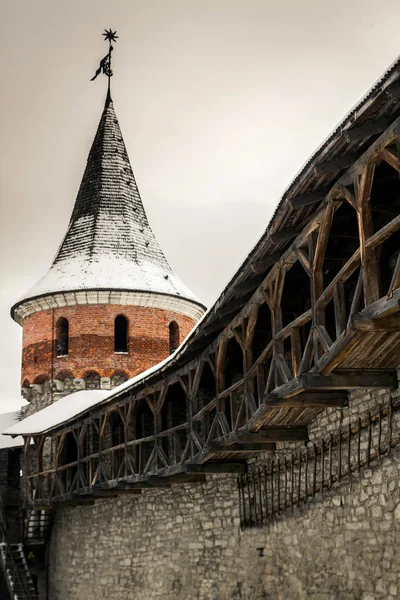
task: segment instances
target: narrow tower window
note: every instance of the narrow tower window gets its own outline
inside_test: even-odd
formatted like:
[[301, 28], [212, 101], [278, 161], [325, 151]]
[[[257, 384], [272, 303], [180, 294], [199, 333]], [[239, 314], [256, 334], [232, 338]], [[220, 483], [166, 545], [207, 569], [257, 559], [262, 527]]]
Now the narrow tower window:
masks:
[[68, 355], [69, 329], [69, 324], [67, 318], [62, 317], [57, 321], [56, 336], [56, 342], [57, 356], [63, 356]]
[[178, 347], [180, 343], [179, 327], [178, 324], [174, 321], [172, 321], [169, 325], [169, 335], [170, 349], [170, 353], [173, 353]]
[[127, 318], [122, 315], [120, 315], [115, 318], [114, 329], [114, 352], [128, 352], [128, 322]]

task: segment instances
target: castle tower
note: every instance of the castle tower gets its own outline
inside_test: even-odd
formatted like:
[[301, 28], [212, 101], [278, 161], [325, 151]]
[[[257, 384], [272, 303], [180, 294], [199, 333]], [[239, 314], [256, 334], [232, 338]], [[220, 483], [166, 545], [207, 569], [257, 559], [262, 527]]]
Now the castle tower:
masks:
[[11, 308], [12, 317], [23, 327], [22, 380], [23, 394], [29, 399], [35, 389], [41, 392], [45, 383], [61, 395], [79, 389], [110, 388], [158, 363], [169, 355], [186, 336], [204, 312], [204, 307], [171, 269], [149, 225], [125, 146], [109, 92], [88, 160], [67, 231], [48, 273]]

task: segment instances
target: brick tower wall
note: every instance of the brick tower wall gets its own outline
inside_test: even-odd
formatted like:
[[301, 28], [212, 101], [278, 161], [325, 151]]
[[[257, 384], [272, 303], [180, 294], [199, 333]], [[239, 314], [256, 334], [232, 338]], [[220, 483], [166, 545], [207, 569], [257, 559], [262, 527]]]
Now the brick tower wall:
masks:
[[[44, 380], [84, 379], [94, 372], [101, 378], [114, 378], [117, 385], [119, 372], [124, 373], [126, 379], [135, 376], [163, 360], [170, 354], [170, 323], [174, 321], [179, 325], [179, 342], [182, 342], [196, 323], [194, 319], [179, 313], [158, 308], [129, 305], [96, 305], [78, 305], [41, 311], [25, 318], [23, 328], [22, 373], [21, 385], [26, 388], [33, 384], [43, 384]], [[128, 320], [128, 353], [118, 353], [114, 352], [114, 320], [119, 315], [124, 315]], [[57, 323], [60, 317], [67, 318], [69, 325], [69, 342], [68, 355], [58, 357], [56, 345], [57, 331]], [[94, 384], [87, 383], [86, 388], [99, 387]]]

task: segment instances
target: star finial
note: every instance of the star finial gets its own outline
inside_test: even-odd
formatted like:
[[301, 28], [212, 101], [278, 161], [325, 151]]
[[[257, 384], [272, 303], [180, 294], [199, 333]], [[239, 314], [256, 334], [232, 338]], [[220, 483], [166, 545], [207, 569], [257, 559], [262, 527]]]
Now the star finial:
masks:
[[113, 42], [117, 43], [116, 42], [119, 37], [119, 36], [116, 35], [117, 31], [112, 31], [111, 27], [109, 30], [105, 29], [105, 33], [101, 34], [104, 36], [105, 41], [109, 41], [109, 43]]

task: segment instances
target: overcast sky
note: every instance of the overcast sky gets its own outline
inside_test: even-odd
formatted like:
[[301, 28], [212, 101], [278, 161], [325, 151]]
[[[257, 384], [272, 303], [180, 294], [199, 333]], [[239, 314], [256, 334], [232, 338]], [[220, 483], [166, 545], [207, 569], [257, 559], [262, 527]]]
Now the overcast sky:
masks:
[[280, 196], [311, 153], [399, 54], [400, 2], [392, 0], [276, 0], [57, 0], [0, 0], [2, 31], [1, 39], [0, 232], [0, 413], [20, 405], [21, 328], [10, 319], [9, 307], [46, 271], [65, 232], [105, 99], [106, 77], [89, 82], [107, 48], [101, 34], [105, 27], [116, 29], [120, 37], [113, 53], [113, 101], [151, 226], [175, 272], [208, 306], [213, 302], [266, 227]]

